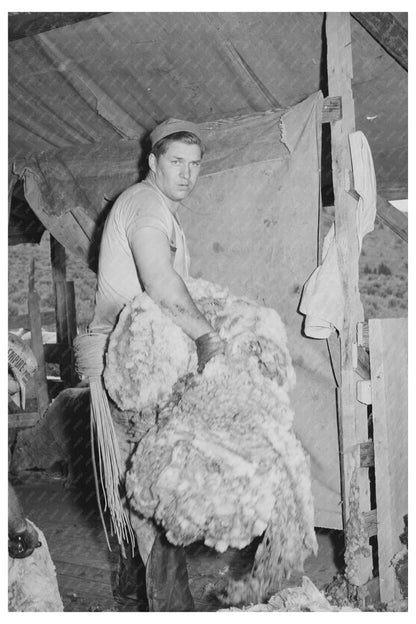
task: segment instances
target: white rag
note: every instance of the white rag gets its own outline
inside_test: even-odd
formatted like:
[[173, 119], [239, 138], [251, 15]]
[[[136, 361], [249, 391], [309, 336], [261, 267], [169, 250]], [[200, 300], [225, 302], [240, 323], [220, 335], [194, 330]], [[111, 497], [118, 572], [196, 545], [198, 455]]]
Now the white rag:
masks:
[[[344, 318], [344, 298], [337, 256], [337, 244], [334, 223], [324, 239], [322, 253], [322, 262], [315, 270], [305, 284], [300, 305], [300, 312], [306, 316], [304, 330], [306, 335], [313, 338], [327, 339], [334, 329], [340, 330], [343, 326]], [[359, 248], [361, 252], [362, 241], [365, 235], [373, 230], [376, 213], [377, 194], [376, 189], [376, 181], [371, 151], [366, 138], [360, 130], [349, 135], [349, 141], [353, 171], [354, 189], [359, 197], [356, 208], [357, 230]]]

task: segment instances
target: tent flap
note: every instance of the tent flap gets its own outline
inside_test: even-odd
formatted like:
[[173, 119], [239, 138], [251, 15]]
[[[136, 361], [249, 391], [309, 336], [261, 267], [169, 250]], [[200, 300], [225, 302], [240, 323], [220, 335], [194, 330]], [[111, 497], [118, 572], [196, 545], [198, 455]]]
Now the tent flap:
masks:
[[[73, 147], [51, 152], [42, 152], [31, 157], [15, 159], [13, 172], [24, 180], [26, 198], [40, 221], [64, 246], [81, 257], [91, 268], [95, 268], [101, 229], [107, 213], [117, 196], [126, 188], [140, 179], [145, 170], [145, 151], [147, 134], [143, 133], [141, 140], [122, 140], [90, 145]], [[290, 157], [290, 152], [281, 136], [286, 122], [282, 119], [289, 113], [285, 109], [201, 123], [199, 125], [206, 148], [201, 177], [217, 174], [258, 162], [280, 161], [285, 163]], [[322, 97], [320, 93], [311, 96], [294, 108], [293, 116], [310, 107], [310, 103], [319, 100], [321, 108]], [[77, 236], [76, 224], [78, 222], [80, 231]]]

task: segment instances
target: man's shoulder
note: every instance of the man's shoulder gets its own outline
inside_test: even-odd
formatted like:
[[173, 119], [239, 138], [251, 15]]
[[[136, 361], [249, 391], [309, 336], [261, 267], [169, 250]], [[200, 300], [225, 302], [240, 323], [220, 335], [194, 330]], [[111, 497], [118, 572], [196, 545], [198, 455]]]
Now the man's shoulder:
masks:
[[157, 191], [144, 181], [142, 181], [131, 186], [122, 192], [115, 203], [114, 207], [118, 210], [125, 210], [132, 209], [136, 210], [153, 208], [151, 209], [163, 208], [164, 204], [163, 200]]
[[109, 218], [108, 229], [112, 228], [119, 232], [126, 232], [130, 234], [140, 227], [150, 226], [165, 230], [169, 236], [172, 226], [172, 219], [160, 193], [144, 181], [133, 185], [125, 190], [119, 197], [112, 208]]
[[147, 197], [151, 198], [159, 199], [159, 195], [144, 179], [144, 181], [136, 183], [132, 185], [123, 191], [119, 196], [116, 203], [122, 203], [123, 201], [127, 201], [133, 198], [140, 197]]

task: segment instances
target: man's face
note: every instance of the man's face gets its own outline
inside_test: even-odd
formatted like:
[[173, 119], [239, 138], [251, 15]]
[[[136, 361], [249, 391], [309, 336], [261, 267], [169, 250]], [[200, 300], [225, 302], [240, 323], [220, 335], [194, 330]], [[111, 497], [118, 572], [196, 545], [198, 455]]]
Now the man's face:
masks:
[[194, 187], [198, 177], [202, 158], [200, 149], [198, 145], [190, 145], [179, 141], [175, 141], [169, 145], [166, 152], [157, 159], [152, 153], [149, 157], [149, 166], [155, 177], [155, 182], [159, 189], [171, 200], [177, 202], [186, 198]]

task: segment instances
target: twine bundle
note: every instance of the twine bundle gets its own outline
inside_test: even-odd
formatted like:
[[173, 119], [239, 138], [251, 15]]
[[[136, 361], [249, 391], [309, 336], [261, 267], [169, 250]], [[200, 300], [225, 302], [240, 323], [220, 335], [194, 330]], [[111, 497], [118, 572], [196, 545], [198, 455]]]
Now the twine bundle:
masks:
[[[123, 466], [107, 397], [102, 378], [104, 367], [104, 358], [108, 339], [108, 335], [97, 333], [86, 333], [76, 337], [73, 342], [77, 373], [82, 377], [86, 377], [89, 383], [91, 396], [90, 424], [91, 430], [91, 444], [95, 484], [98, 504], [101, 517], [109, 550], [111, 551], [100, 502], [99, 487], [100, 483], [104, 498], [104, 512], [109, 508], [112, 528], [120, 544], [124, 541], [134, 544], [134, 537], [127, 510], [123, 504], [120, 492], [120, 486], [123, 479]], [[95, 429], [98, 449], [98, 469], [95, 455], [94, 436]]]

